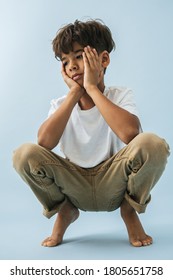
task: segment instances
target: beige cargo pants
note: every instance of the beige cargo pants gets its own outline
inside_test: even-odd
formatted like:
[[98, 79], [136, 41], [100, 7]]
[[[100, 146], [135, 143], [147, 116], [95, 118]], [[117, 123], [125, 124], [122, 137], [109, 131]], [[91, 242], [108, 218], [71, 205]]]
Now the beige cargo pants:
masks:
[[120, 207], [123, 199], [125, 198], [135, 210], [139, 213], [145, 212], [146, 207], [151, 197], [150, 192], [159, 179], [163, 172], [166, 164], [169, 153], [169, 147], [165, 140], [151, 133], [141, 133], [136, 137], [123, 149], [109, 159], [95, 167], [86, 169], [78, 166], [61, 157], [49, 150], [35, 144], [24, 144], [15, 151], [13, 157], [13, 163], [16, 170], [25, 182], [29, 185], [36, 196], [43, 206], [44, 210], [43, 214], [49, 218], [57, 213], [63, 202], [68, 199], [78, 208], [85, 211], [112, 211]]

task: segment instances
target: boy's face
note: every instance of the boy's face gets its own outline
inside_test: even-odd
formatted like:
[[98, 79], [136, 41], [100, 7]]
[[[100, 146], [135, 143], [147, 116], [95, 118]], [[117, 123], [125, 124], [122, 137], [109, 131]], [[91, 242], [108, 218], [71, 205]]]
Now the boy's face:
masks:
[[69, 77], [75, 81], [81, 86], [83, 86], [84, 74], [84, 66], [83, 57], [84, 47], [79, 44], [80, 43], [74, 42], [73, 45], [73, 51], [67, 54], [62, 53], [61, 60], [64, 66], [66, 73]]
[[76, 41], [73, 45], [73, 51], [67, 54], [62, 53], [61, 60], [63, 64], [67, 75], [75, 81], [82, 86], [83, 84], [84, 66], [83, 60], [83, 56], [82, 54], [84, 50], [84, 47], [79, 44]]

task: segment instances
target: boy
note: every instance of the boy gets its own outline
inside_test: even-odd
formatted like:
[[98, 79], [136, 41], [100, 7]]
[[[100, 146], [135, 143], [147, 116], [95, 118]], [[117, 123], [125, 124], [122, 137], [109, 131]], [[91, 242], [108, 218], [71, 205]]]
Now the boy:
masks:
[[[169, 148], [166, 142], [155, 135], [150, 133], [142, 133], [131, 89], [116, 87], [105, 87], [104, 80], [104, 75], [110, 62], [110, 52], [116, 47], [109, 28], [99, 21], [93, 20], [82, 22], [76, 20], [74, 24], [70, 24], [60, 29], [53, 41], [53, 48], [55, 55], [62, 63], [62, 76], [69, 89], [67, 95], [52, 101], [48, 119], [42, 124], [38, 132], [38, 144], [23, 144], [14, 154], [14, 166], [20, 175], [30, 187], [44, 207], [44, 215], [49, 218], [58, 212], [51, 236], [42, 242], [43, 246], [55, 246], [61, 243], [67, 227], [79, 217], [79, 209], [86, 211], [112, 211], [120, 207], [122, 217], [127, 228], [130, 243], [136, 247], [144, 246], [152, 244], [152, 237], [146, 234], [136, 213], [145, 212], [146, 207], [150, 200], [150, 191], [163, 173], [169, 152]], [[65, 158], [61, 157], [52, 151], [60, 143]]]

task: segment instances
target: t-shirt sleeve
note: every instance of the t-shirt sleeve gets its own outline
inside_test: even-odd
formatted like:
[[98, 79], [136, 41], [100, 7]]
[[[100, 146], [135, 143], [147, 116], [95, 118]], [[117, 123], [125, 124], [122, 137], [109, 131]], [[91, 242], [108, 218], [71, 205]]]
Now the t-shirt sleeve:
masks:
[[[125, 89], [125, 90], [121, 92], [121, 95], [120, 93], [118, 100], [119, 98], [117, 105], [126, 110], [132, 114], [136, 115], [140, 120], [140, 118], [139, 113], [137, 109], [136, 103], [135, 103], [133, 91], [130, 89]], [[140, 127], [139, 129], [141, 133], [143, 130], [141, 124], [140, 123]]]
[[117, 105], [133, 114], [139, 117], [139, 113], [137, 109], [136, 103], [135, 103], [133, 91], [130, 89], [126, 89], [123, 91], [121, 91], [121, 95], [120, 93], [118, 100]]
[[57, 99], [52, 99], [50, 103], [50, 109], [49, 109], [47, 118], [49, 118], [60, 106], [64, 100], [65, 98], [65, 96], [62, 97]]

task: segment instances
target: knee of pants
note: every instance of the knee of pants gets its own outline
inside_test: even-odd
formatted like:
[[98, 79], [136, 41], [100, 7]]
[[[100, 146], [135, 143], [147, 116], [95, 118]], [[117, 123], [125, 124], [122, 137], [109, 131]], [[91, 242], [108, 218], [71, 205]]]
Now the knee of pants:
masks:
[[159, 160], [161, 160], [165, 161], [169, 155], [170, 154], [169, 150], [169, 146], [165, 140], [156, 135], [152, 133], [140, 133], [136, 138], [137, 143], [136, 147], [141, 150], [143, 154], [147, 154], [150, 158], [151, 155], [153, 159], [161, 161]]
[[13, 152], [13, 166], [19, 174], [25, 167], [27, 163], [28, 164], [29, 159], [34, 158], [34, 155], [36, 155], [36, 152], [38, 148], [38, 145], [30, 143], [26, 143], [21, 146]]

